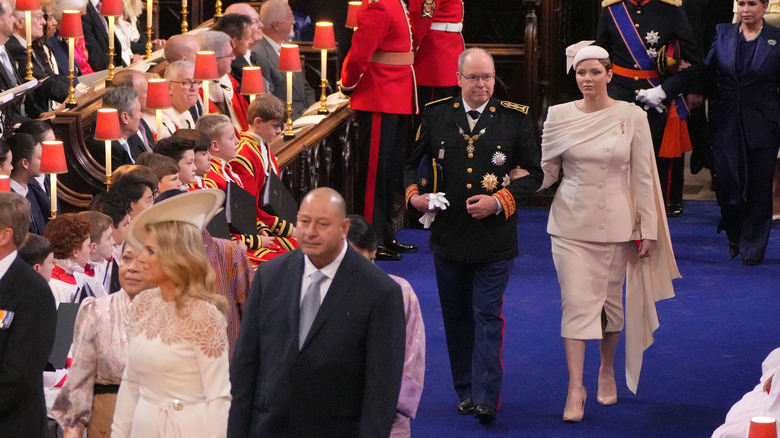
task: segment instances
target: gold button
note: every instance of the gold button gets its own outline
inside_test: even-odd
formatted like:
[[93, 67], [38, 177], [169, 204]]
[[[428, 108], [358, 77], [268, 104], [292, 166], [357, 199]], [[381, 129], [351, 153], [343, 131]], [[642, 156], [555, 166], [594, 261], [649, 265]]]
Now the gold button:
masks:
[[444, 144], [446, 142], [442, 141], [441, 140], [441, 144]]
[[634, 64], [634, 68], [637, 69], [639, 68], [638, 64]]
[[468, 158], [473, 158], [473, 154], [471, 153], [469, 153], [468, 156]]
[[635, 28], [639, 28], [639, 24], [637, 24], [639, 23], [635, 24]]
[[501, 146], [499, 145], [498, 144], [497, 149], [501, 149]]
[[637, 81], [640, 79], [638, 77], [634, 77], [634, 80]]
[[637, 89], [635, 90], [635, 94], [637, 94], [638, 95], [640, 91], [641, 90]]
[[467, 168], [467, 172], [470, 173], [472, 173], [473, 169], [471, 168]]
[[638, 9], [636, 12], [637, 14], [641, 14], [642, 12], [642, 11]]
[[471, 189], [472, 187], [472, 186], [469, 182], [466, 186], [467, 189]]

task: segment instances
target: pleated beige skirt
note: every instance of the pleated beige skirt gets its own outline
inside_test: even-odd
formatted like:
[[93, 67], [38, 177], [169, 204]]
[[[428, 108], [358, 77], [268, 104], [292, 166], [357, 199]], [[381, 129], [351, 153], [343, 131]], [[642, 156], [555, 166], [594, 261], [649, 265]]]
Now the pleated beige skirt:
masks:
[[561, 336], [570, 339], [602, 339], [602, 325], [606, 332], [621, 332], [624, 325], [623, 292], [629, 253], [635, 250], [631, 242], [609, 243], [585, 242], [551, 235], [553, 258], [560, 284], [562, 305]]

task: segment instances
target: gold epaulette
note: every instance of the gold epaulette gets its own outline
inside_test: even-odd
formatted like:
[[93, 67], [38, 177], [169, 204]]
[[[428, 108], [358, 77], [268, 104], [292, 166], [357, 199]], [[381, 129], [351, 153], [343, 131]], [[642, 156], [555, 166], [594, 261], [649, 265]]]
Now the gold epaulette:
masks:
[[528, 111], [529, 107], [525, 105], [522, 105], [508, 101], [501, 101], [501, 105], [504, 107], [518, 111], [523, 113], [524, 114], [528, 114]]
[[620, 3], [623, 0], [603, 0], [602, 3], [602, 7], [606, 7], [610, 6], [614, 4]]
[[426, 103], [425, 106], [427, 106], [441, 102], [446, 101], [453, 98], [453, 96], [449, 96], [447, 97], [433, 101]]
[[669, 4], [673, 6], [679, 7], [682, 6], [682, 0], [659, 0], [663, 3]]

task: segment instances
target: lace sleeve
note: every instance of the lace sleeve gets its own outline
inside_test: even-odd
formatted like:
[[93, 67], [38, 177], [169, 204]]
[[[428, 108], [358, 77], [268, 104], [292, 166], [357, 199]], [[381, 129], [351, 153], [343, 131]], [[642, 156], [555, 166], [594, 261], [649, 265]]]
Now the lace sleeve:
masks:
[[65, 427], [73, 427], [84, 428], [88, 425], [92, 409], [94, 382], [97, 370], [98, 355], [95, 344], [95, 339], [98, 315], [96, 309], [97, 305], [94, 298], [90, 297], [85, 299], [80, 308], [75, 322], [73, 342], [72, 346], [73, 360], [65, 384], [55, 400], [52, 413], [56, 420]]

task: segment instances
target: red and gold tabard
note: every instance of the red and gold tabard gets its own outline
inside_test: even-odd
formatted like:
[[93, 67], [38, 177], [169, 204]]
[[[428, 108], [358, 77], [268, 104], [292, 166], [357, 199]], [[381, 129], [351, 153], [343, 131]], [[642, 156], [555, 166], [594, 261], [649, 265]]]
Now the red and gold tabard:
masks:
[[415, 83], [413, 65], [414, 59], [410, 26], [407, 18], [405, 4], [400, 0], [364, 0], [358, 12], [358, 27], [353, 36], [350, 50], [343, 64], [341, 78], [343, 91], [350, 95], [350, 107], [355, 110], [395, 114], [411, 114], [416, 112]]
[[414, 67], [417, 85], [442, 87], [457, 86], [457, 58], [465, 48], [463, 38], [461, 34], [464, 10], [462, 0], [409, 0], [409, 19], [412, 29], [415, 58]]

